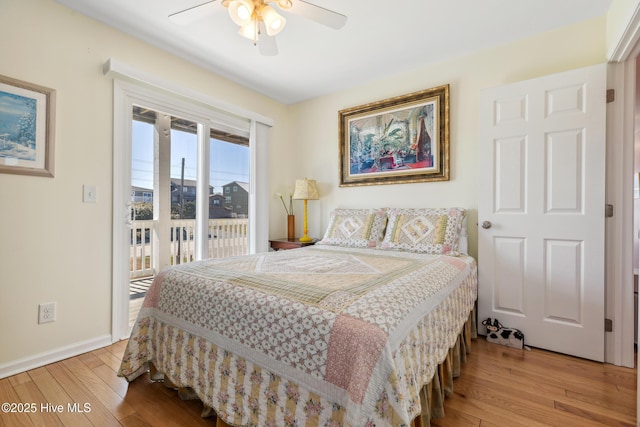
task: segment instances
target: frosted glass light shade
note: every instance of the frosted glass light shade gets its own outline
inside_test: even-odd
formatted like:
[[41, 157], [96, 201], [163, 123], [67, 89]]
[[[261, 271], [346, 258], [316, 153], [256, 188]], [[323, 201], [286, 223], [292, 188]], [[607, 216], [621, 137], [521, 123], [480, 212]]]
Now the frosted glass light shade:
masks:
[[278, 0], [277, 2], [279, 7], [285, 9], [291, 8], [292, 7], [292, 3], [291, 0]]
[[230, 16], [234, 23], [242, 27], [247, 25], [252, 22], [252, 17], [254, 9], [254, 3], [250, 0], [235, 0], [230, 3], [228, 8]]
[[250, 22], [250, 23], [244, 26], [240, 27], [239, 31], [238, 32], [241, 36], [253, 41], [257, 41], [258, 39], [258, 34], [257, 27], [254, 22]]
[[286, 23], [286, 19], [276, 12], [276, 10], [270, 6], [267, 5], [262, 7], [260, 11], [261, 16], [265, 24], [267, 33], [269, 36], [273, 36], [279, 33], [285, 27]]

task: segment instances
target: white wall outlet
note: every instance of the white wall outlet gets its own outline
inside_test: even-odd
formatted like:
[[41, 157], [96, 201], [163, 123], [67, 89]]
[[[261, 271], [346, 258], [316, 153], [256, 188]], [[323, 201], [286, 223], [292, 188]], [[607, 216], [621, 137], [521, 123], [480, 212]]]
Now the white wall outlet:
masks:
[[45, 323], [52, 322], [56, 320], [56, 302], [52, 302], [48, 303], [39, 304], [38, 309], [38, 323], [40, 324]]
[[96, 203], [97, 201], [97, 187], [94, 185], [85, 185], [87, 184], [83, 185], [83, 202], [86, 203]]

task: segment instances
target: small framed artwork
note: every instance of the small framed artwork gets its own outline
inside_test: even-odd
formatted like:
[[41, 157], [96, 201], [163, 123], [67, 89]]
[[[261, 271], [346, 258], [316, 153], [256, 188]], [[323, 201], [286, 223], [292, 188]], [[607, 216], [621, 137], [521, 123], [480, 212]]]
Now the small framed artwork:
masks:
[[7, 173], [50, 177], [54, 177], [54, 136], [55, 114], [55, 90], [0, 75], [0, 173]]
[[391, 184], [449, 180], [449, 84], [339, 111], [340, 187], [364, 185]]

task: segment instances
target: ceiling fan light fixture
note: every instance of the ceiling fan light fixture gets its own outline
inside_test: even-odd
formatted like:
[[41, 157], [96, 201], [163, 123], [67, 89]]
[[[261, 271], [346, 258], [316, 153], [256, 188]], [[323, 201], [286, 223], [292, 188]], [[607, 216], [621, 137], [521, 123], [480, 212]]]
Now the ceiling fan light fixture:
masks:
[[278, 13], [278, 9], [269, 5], [273, 3], [281, 10], [293, 9], [290, 12], [312, 20], [318, 23], [332, 28], [339, 29], [345, 25], [347, 18], [346, 16], [303, 0], [296, 0], [296, 4], [291, 0], [204, 0], [204, 3], [173, 13], [168, 18], [178, 24], [178, 16], [184, 16], [188, 18], [181, 19], [182, 23], [187, 23], [194, 20], [194, 16], [204, 11], [208, 13], [211, 4], [219, 4], [228, 9], [230, 18], [239, 28], [238, 32], [242, 37], [252, 40], [254, 45], [258, 46], [258, 39], [263, 36], [260, 43], [260, 54], [269, 56], [277, 55], [277, 48], [275, 35], [279, 34], [284, 28], [286, 24], [286, 19]]
[[257, 26], [255, 21], [253, 21], [246, 25], [240, 27], [238, 32], [241, 36], [246, 38], [255, 42], [257, 42], [258, 38], [258, 31]]
[[291, 0], [277, 0], [277, 3], [279, 7], [283, 9], [287, 9], [292, 7], [292, 3]]
[[270, 6], [264, 6], [260, 11], [261, 18], [264, 22], [266, 27], [266, 31], [269, 36], [274, 36], [280, 32], [284, 28], [286, 24], [286, 20], [284, 17], [277, 13], [275, 9]]
[[230, 2], [228, 8], [230, 16], [234, 23], [235, 23], [241, 27], [250, 24], [253, 20], [254, 3], [251, 0], [235, 0]]

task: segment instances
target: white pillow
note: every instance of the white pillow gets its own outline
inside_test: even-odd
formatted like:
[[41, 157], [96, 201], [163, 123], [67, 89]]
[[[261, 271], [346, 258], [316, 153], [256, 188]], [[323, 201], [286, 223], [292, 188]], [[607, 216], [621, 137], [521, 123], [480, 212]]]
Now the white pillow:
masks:
[[464, 219], [463, 219], [459, 237], [458, 248], [458, 253], [468, 255], [468, 243], [467, 216], [465, 215]]
[[351, 247], [376, 247], [382, 240], [387, 222], [387, 214], [386, 209], [335, 209], [331, 214], [330, 221], [323, 238], [318, 244]]
[[466, 210], [461, 208], [412, 208], [403, 209], [393, 208], [388, 210], [388, 222], [383, 241], [379, 248], [390, 250], [395, 249], [432, 254], [458, 255], [459, 238], [463, 221], [466, 216]]

